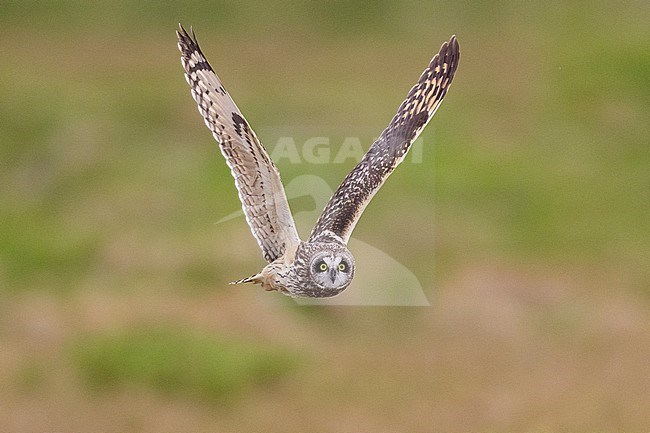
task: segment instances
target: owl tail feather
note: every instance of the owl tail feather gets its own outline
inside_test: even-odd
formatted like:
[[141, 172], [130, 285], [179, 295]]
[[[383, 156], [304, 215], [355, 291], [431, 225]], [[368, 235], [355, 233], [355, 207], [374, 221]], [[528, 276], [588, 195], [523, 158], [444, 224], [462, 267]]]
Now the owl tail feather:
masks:
[[261, 275], [259, 274], [254, 274], [254, 275], [234, 281], [233, 281], [229, 283], [231, 285], [247, 283], [260, 283], [259, 277], [260, 279]]

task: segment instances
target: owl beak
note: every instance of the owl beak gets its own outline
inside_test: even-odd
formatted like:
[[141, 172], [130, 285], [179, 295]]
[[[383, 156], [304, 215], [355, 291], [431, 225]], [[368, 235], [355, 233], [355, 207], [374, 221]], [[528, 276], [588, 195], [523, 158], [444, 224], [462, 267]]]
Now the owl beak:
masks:
[[329, 274], [330, 280], [331, 278], [332, 283], [334, 283], [336, 278], [336, 270], [334, 269], [330, 269]]

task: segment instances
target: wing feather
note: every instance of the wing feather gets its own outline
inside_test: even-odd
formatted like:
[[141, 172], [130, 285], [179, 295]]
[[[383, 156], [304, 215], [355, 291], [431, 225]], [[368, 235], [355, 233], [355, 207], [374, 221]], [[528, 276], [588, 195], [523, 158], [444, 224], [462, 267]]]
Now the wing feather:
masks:
[[334, 235], [347, 243], [352, 232], [365, 208], [395, 168], [401, 163], [412, 144], [437, 110], [449, 88], [457, 68], [460, 55], [457, 37], [453, 36], [441, 46], [439, 53], [435, 55], [420, 77], [417, 84], [413, 86], [388, 126], [370, 148], [356, 167], [347, 175], [326, 206], [315, 226], [310, 237], [311, 242], [321, 237]]
[[193, 32], [191, 36], [181, 25], [177, 32], [179, 48], [186, 79], [191, 88], [191, 93], [206, 124], [216, 139], [234, 178], [244, 213], [253, 234], [262, 250], [265, 260], [271, 262], [284, 254], [287, 248], [297, 245], [300, 241], [277, 168], [213, 70], [203, 54]]

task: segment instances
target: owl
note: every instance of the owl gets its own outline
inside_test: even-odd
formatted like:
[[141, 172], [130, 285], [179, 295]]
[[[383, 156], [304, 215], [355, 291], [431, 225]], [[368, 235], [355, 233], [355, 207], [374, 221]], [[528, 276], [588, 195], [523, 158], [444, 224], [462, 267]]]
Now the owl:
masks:
[[351, 234], [367, 205], [393, 171], [404, 159], [409, 149], [440, 105], [450, 86], [459, 62], [459, 46], [455, 36], [444, 42], [398, 109], [397, 113], [353, 170], [344, 179], [329, 201], [316, 223], [308, 240], [302, 241], [299, 237], [278, 170], [268, 154], [201, 51], [194, 32], [189, 33], [180, 25], [177, 34], [182, 66], [193, 97], [206, 124], [219, 144], [220, 149], [233, 176], [246, 220], [268, 264], [259, 273], [230, 283], [258, 283], [266, 290], [279, 292], [294, 297], [328, 298], [339, 294], [349, 286], [355, 274], [355, 261], [347, 246]]

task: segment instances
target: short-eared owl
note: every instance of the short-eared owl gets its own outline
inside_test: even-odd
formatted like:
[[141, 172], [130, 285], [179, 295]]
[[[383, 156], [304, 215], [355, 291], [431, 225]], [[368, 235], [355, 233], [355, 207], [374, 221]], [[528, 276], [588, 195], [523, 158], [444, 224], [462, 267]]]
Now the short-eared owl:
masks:
[[355, 261], [346, 246], [352, 232], [366, 206], [398, 164], [403, 160], [411, 145], [429, 121], [439, 106], [450, 86], [459, 61], [459, 46], [455, 36], [443, 44], [411, 90], [386, 129], [382, 132], [356, 167], [347, 175], [326, 206], [307, 241], [303, 241], [299, 238], [277, 168], [202, 53], [194, 33], [190, 35], [181, 25], [177, 35], [185, 76], [204, 121], [215, 137], [233, 175], [246, 219], [268, 263], [259, 273], [233, 283], [260, 283], [265, 290], [277, 290], [287, 295], [322, 298], [337, 295], [350, 285], [355, 271]]

